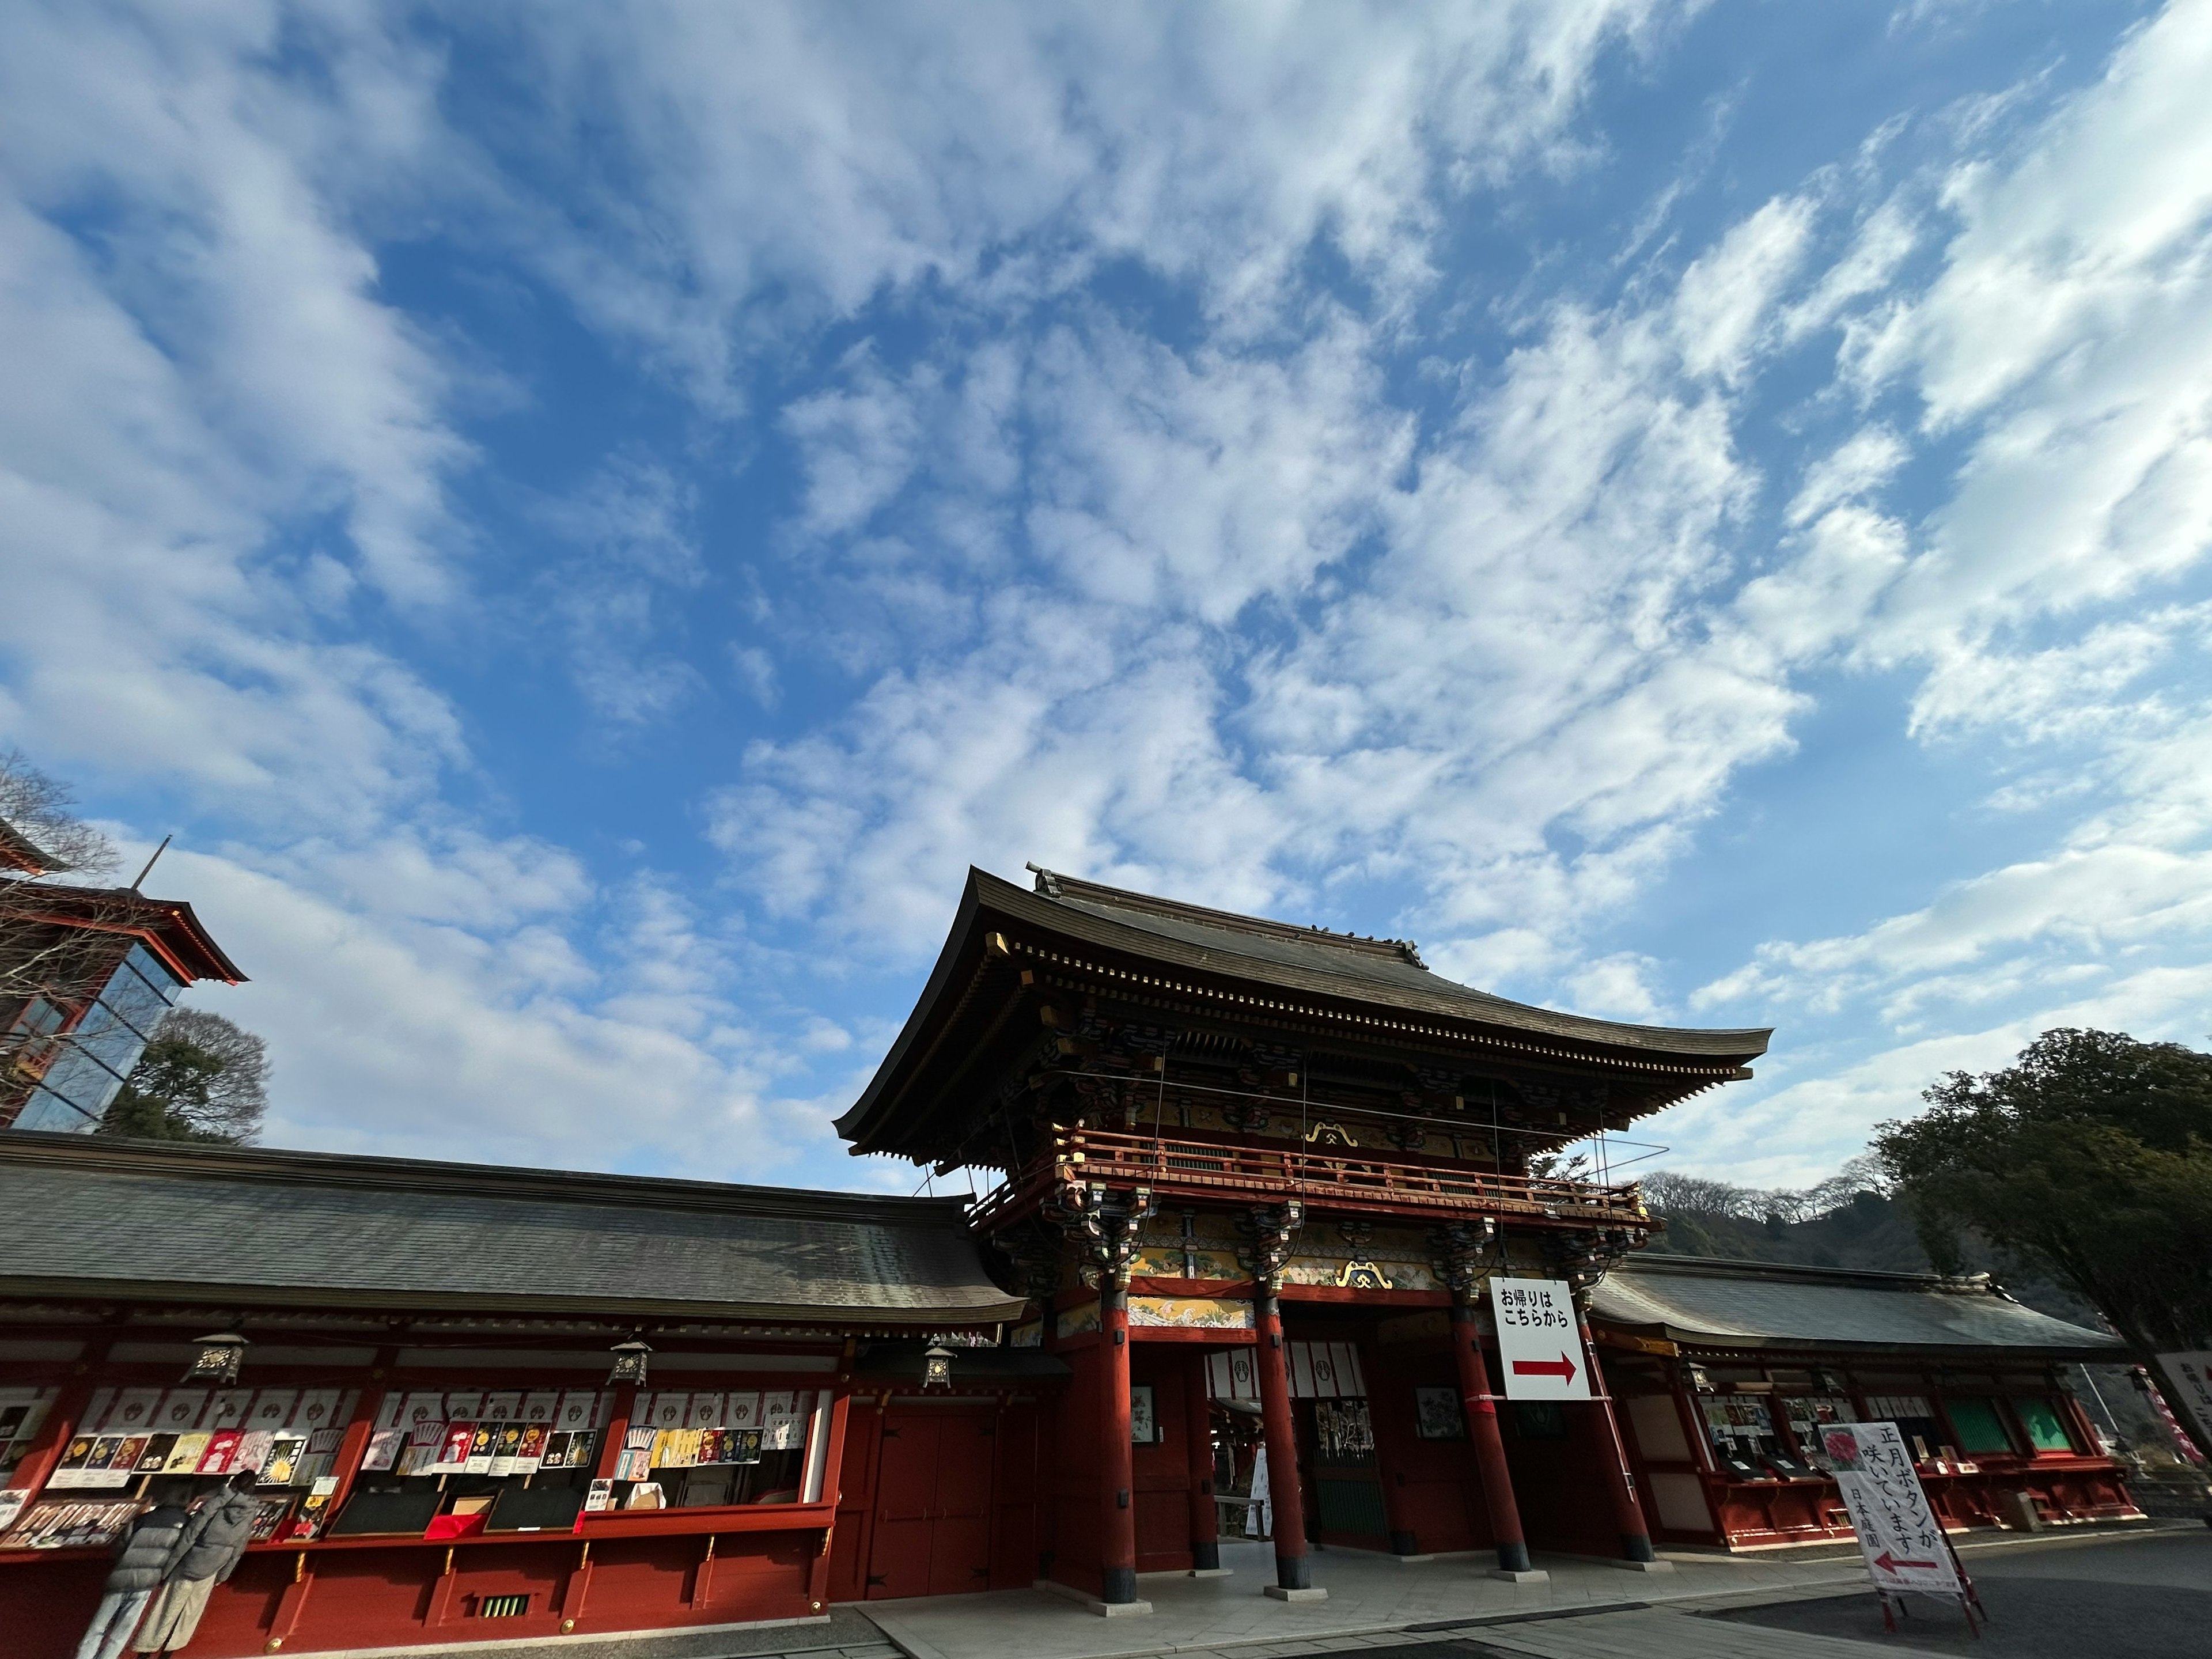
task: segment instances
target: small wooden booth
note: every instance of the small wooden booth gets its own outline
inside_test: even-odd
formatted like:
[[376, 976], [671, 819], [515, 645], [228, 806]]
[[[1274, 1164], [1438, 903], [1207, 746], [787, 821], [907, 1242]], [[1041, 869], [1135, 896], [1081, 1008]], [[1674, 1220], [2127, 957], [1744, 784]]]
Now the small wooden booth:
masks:
[[1874, 1420], [1898, 1423], [1939, 1518], [1952, 1529], [2142, 1518], [2064, 1373], [2069, 1363], [2125, 1359], [2120, 1341], [2022, 1306], [1984, 1276], [1969, 1279], [1645, 1255], [1618, 1267], [1592, 1291], [1591, 1320], [1658, 1539], [1741, 1549], [1849, 1539], [1852, 1534], [1820, 1440], [1822, 1425]]

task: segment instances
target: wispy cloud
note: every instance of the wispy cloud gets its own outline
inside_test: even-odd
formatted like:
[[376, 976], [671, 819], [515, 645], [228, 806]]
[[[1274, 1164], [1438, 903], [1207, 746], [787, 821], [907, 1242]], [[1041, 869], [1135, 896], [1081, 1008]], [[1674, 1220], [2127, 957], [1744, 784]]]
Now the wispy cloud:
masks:
[[[0, 70], [0, 730], [105, 792], [119, 817], [190, 816], [212, 853], [181, 862], [256, 974], [242, 1003], [276, 1036], [287, 1136], [313, 1141], [688, 1167], [702, 1128], [825, 1180], [826, 1116], [881, 1050], [968, 863], [1042, 862], [1217, 902], [1416, 934], [1458, 975], [1625, 1018], [1793, 1019], [1770, 1088], [1703, 1100], [1680, 1117], [1685, 1157], [1771, 1133], [1820, 1158], [1927, 1073], [2063, 1015], [2183, 1030], [2204, 943], [2206, 553], [2212, 544], [2211, 5], [2179, 3], [2132, 29], [2068, 12], [2066, 41], [2004, 47], [1972, 7], [1899, 21], [1948, 105], [1875, 77], [1827, 155], [1771, 142], [1757, 99], [1691, 82], [1675, 49], [1740, 50], [1692, 8], [1622, 3], [1449, 11], [628, 7], [561, 15], [336, 4], [207, 12], [32, 8]], [[1923, 801], [1875, 784], [1825, 810], [1904, 853], [1863, 891], [1815, 868], [1768, 890], [1820, 893], [1771, 918], [1740, 899], [1734, 860], [1790, 861], [1759, 829], [1877, 743], [1942, 776]], [[1653, 175], [1639, 147], [1672, 97], [1684, 161]]]

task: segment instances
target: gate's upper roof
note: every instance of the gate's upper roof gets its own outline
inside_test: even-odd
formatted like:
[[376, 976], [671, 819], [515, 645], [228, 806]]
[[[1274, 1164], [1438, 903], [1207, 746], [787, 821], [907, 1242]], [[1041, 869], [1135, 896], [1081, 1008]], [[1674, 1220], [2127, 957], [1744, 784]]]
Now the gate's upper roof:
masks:
[[836, 1125], [862, 1151], [907, 1151], [890, 1126], [924, 1067], [939, 1070], [954, 1062], [963, 1042], [962, 1019], [980, 1011], [977, 994], [991, 969], [986, 943], [995, 937], [1033, 951], [1096, 953], [1126, 975], [1133, 965], [1194, 992], [1231, 986], [1267, 999], [1270, 1006], [1352, 1014], [1379, 1028], [1449, 1038], [1490, 1039], [1533, 1057], [1625, 1066], [1651, 1073], [1680, 1075], [1689, 1089], [1745, 1074], [1743, 1065], [1765, 1051], [1771, 1030], [1680, 1029], [1620, 1023], [1534, 1007], [1451, 981], [1426, 969], [1411, 941], [1371, 939], [1229, 913], [1105, 886], [1040, 869], [1033, 891], [974, 868], [938, 965], [899, 1038], [860, 1099]]
[[[1381, 999], [1401, 1009], [1456, 1015], [1506, 1027], [1665, 1054], [1723, 1057], [1740, 1062], [1764, 1053], [1771, 1030], [1668, 1028], [1619, 1023], [1523, 1005], [1444, 978], [1426, 968], [1411, 940], [1375, 939], [1249, 917], [1108, 887], [1040, 869], [1035, 895], [1058, 909], [1097, 918], [1118, 930], [1149, 934], [1162, 942], [1163, 959], [1188, 959], [1166, 948], [1169, 941], [1203, 953], [1202, 962], [1285, 986], [1370, 1000]], [[996, 879], [977, 871], [975, 877], [988, 883]]]

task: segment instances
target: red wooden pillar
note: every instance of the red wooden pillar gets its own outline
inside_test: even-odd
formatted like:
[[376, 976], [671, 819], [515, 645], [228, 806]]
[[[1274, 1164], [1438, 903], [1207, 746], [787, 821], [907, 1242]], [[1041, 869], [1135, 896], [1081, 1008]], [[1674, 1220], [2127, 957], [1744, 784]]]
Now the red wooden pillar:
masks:
[[1622, 1558], [1630, 1562], [1648, 1563], [1657, 1559], [1649, 1535], [1649, 1526], [1639, 1504], [1607, 1382], [1597, 1360], [1586, 1317], [1578, 1322], [1588, 1378], [1594, 1391], [1593, 1405], [1601, 1440], [1598, 1450], [1621, 1542]]
[[1218, 1512], [1214, 1496], [1209, 1390], [1206, 1377], [1207, 1356], [1204, 1351], [1193, 1346], [1187, 1355], [1184, 1370], [1184, 1405], [1189, 1524], [1194, 1571], [1210, 1572], [1219, 1570]]
[[849, 1366], [854, 1346], [854, 1339], [847, 1338], [836, 1380], [819, 1501], [829, 1506], [830, 1520], [824, 1527], [819, 1549], [809, 1577], [810, 1611], [817, 1613], [823, 1612], [829, 1595], [829, 1583], [837, 1507], [842, 1497], [841, 1486], [844, 1449], [850, 1409]]
[[307, 1553], [304, 1549], [295, 1553], [292, 1575], [281, 1595], [267, 1631], [271, 1644], [278, 1648], [295, 1633], [302, 1617], [313, 1580]]
[[1136, 1546], [1127, 1289], [1110, 1272], [1101, 1279], [1099, 1356], [1102, 1526], [1100, 1534], [1102, 1600], [1109, 1604], [1135, 1601]]
[[[351, 1421], [348, 1425], [333, 1463], [332, 1473], [336, 1483], [325, 1512], [326, 1518], [334, 1517], [344, 1505], [364, 1462], [378, 1415], [389, 1390], [381, 1387], [363, 1390]], [[379, 1356], [379, 1370], [389, 1369], [389, 1350]]]
[[1460, 1388], [1500, 1572], [1518, 1573], [1532, 1571], [1481, 1346], [1477, 1312], [1471, 1302], [1456, 1300], [1452, 1311], [1453, 1343]]
[[97, 1358], [88, 1356], [74, 1379], [62, 1385], [31, 1448], [19, 1462], [7, 1484], [34, 1493], [42, 1486], [66, 1450], [94, 1390], [97, 1365], [104, 1359], [109, 1345], [103, 1341], [96, 1345]]
[[617, 1385], [610, 1421], [604, 1433], [593, 1473], [594, 1479], [609, 1479], [613, 1476], [640, 1390], [634, 1382]]
[[1262, 1279], [1255, 1302], [1255, 1367], [1261, 1400], [1263, 1430], [1269, 1482], [1269, 1518], [1273, 1536], [1279, 1589], [1291, 1593], [1312, 1589], [1308, 1543], [1304, 1534], [1304, 1516], [1279, 1301], [1273, 1288]]
[[570, 1571], [562, 1589], [558, 1609], [562, 1617], [562, 1633], [569, 1633], [584, 1613], [592, 1575], [590, 1540], [582, 1542], [577, 1564]]

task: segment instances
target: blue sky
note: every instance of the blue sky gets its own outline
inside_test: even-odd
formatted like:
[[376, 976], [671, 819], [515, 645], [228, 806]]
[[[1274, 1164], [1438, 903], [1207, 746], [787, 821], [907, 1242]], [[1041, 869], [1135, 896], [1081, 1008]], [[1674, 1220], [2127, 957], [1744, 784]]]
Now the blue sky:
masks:
[[1946, 1068], [1990, 1066], [2062, 1022], [2202, 1042], [2211, 1031], [2212, 708], [2212, 4], [1383, 6], [1370, 8], [210, 4], [15, 6], [0, 28], [0, 742], [19, 743], [133, 849], [178, 831], [155, 887], [193, 899], [254, 981], [196, 994], [272, 1042], [272, 1143], [849, 1187], [910, 1185], [911, 1170], [847, 1159], [830, 1131], [909, 1007], [971, 862], [1018, 878], [1024, 860], [1213, 904], [1417, 939], [1440, 971], [1525, 1000], [1638, 1021], [1778, 1027], [1762, 1075], [1655, 1120], [1672, 1164], [1764, 1185], [1817, 1179]]

